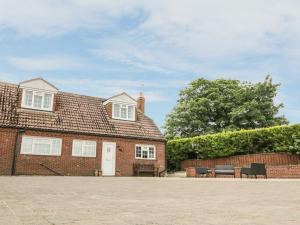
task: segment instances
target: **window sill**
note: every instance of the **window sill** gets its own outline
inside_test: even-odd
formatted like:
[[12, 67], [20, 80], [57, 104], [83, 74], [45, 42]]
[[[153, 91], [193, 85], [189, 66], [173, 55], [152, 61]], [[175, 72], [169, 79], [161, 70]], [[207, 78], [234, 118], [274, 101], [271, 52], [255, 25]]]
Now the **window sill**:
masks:
[[22, 155], [37, 156], [52, 156], [59, 157], [62, 155], [60, 154], [42, 154], [28, 153], [21, 153], [23, 152], [19, 153]]
[[86, 156], [76, 155], [72, 155], [72, 157], [81, 158], [96, 158], [96, 156]]
[[157, 159], [152, 159], [138, 158], [134, 158], [137, 160], [150, 161], [155, 161]]

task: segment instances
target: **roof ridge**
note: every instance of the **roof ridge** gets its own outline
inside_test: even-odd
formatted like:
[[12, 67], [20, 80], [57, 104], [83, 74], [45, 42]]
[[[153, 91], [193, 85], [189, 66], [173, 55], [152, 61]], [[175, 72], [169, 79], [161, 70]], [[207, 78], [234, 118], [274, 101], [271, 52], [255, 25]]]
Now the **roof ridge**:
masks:
[[106, 100], [106, 98], [99, 97], [97, 96], [93, 96], [81, 94], [69, 92], [63, 91], [58, 91], [58, 93], [64, 94], [71, 95], [79, 97], [85, 97], [97, 99], [102, 101], [102, 102]]
[[[100, 100], [103, 102], [103, 101], [107, 100], [107, 98], [103, 98], [101, 97], [88, 95], [76, 93], [71, 92], [61, 91], [59, 89], [58, 93], [61, 93], [71, 95], [82, 97], [86, 97], [93, 98]], [[15, 87], [18, 87], [19, 85], [20, 84], [10, 83], [11, 82], [0, 81], [0, 85], [7, 85]], [[32, 78], [31, 80], [33, 80]]]

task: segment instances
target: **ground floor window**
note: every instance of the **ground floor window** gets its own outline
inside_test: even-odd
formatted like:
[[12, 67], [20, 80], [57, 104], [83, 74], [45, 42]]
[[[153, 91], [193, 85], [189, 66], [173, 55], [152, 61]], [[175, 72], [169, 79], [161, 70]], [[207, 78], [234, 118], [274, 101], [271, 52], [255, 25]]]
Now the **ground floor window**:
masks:
[[90, 157], [96, 157], [96, 141], [92, 141], [78, 140], [73, 140], [72, 156]]
[[23, 136], [22, 141], [21, 150], [21, 154], [45, 155], [52, 155], [57, 156], [61, 155], [61, 151], [62, 139], [57, 138], [41, 137]]
[[135, 158], [138, 159], [148, 159], [152, 160], [156, 159], [156, 151], [155, 146], [151, 145], [136, 145], [135, 152]]

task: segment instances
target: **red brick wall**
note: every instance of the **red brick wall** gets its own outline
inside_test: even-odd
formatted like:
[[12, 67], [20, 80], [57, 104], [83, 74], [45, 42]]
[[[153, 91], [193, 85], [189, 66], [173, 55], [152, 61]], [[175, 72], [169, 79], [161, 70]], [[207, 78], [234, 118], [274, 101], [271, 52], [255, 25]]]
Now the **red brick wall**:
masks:
[[[235, 166], [235, 173], [236, 177], [240, 177], [240, 168], [244, 166], [249, 165], [253, 162], [261, 163], [265, 163], [267, 166], [267, 174], [269, 178], [300, 178], [300, 156], [286, 153], [265, 153], [261, 154], [255, 154], [236, 156], [222, 158], [203, 160], [186, 160], [181, 163], [182, 170], [186, 170], [188, 177], [195, 177], [195, 167], [198, 166], [206, 167], [212, 169], [217, 165], [231, 165]], [[231, 176], [217, 176], [220, 177], [233, 177]]]
[[267, 168], [267, 173], [269, 178], [300, 178], [300, 165], [288, 165], [284, 166], [284, 165], [282, 166], [271, 166]]
[[[108, 138], [92, 136], [71, 134], [53, 133], [47, 132], [27, 131], [22, 135], [37, 136], [62, 138], [62, 145], [61, 156], [47, 156], [29, 155], [19, 154], [20, 150], [18, 150], [18, 154], [16, 162], [16, 174], [23, 174], [30, 175], [34, 174], [43, 175], [54, 175], [54, 173], [39, 164], [41, 163], [56, 171], [65, 175], [93, 175], [95, 169], [101, 169], [101, 154], [103, 141], [116, 142], [117, 147], [116, 152], [116, 171], [120, 171], [122, 176], [129, 176], [133, 175], [133, 163], [138, 160], [135, 159], [135, 144], [151, 144], [156, 146], [157, 159], [148, 161], [140, 160], [144, 163], [155, 163], [155, 165], [160, 167], [160, 170], [164, 170], [165, 166], [165, 146], [164, 142], [149, 141], [135, 140], [119, 138]], [[97, 141], [97, 151], [96, 158], [78, 157], [72, 157], [72, 147], [73, 139], [92, 140]]]
[[13, 153], [15, 145], [16, 139], [17, 130], [15, 129], [10, 129], [0, 128], [0, 175], [11, 175], [12, 166], [13, 158]]
[[236, 167], [242, 167], [246, 165], [250, 165], [252, 162], [263, 163], [264, 163], [269, 166], [287, 165], [291, 165], [300, 164], [300, 156], [290, 154], [286, 153], [265, 153], [261, 154], [252, 154], [246, 155], [236, 156], [221, 158], [202, 160], [184, 160], [181, 164], [182, 171], [186, 169], [184, 168], [191, 167], [200, 166], [209, 168], [213, 168], [217, 165], [232, 165]]
[[[270, 178], [300, 178], [300, 164], [298, 165], [291, 165], [271, 166], [267, 166], [267, 177]], [[196, 175], [195, 167], [187, 167], [186, 169], [186, 173], [187, 177], [195, 177]], [[240, 177], [240, 171], [241, 167], [235, 167], [235, 177], [238, 178]], [[231, 178], [234, 176], [230, 175], [219, 175], [216, 177], [224, 177]], [[213, 170], [211, 175], [210, 173], [209, 176], [214, 177], [214, 172]], [[265, 178], [262, 176], [258, 176], [258, 178]], [[245, 177], [245, 176], [246, 175], [242, 176]]]

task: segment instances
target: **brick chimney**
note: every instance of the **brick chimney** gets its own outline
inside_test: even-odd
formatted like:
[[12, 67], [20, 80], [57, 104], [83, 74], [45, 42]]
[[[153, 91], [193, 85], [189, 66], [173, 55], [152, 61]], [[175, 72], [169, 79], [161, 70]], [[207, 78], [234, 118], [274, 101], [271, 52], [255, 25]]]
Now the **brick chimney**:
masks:
[[140, 94], [138, 98], [137, 99], [137, 109], [144, 113], [145, 111], [145, 98], [143, 93], [141, 91]]

